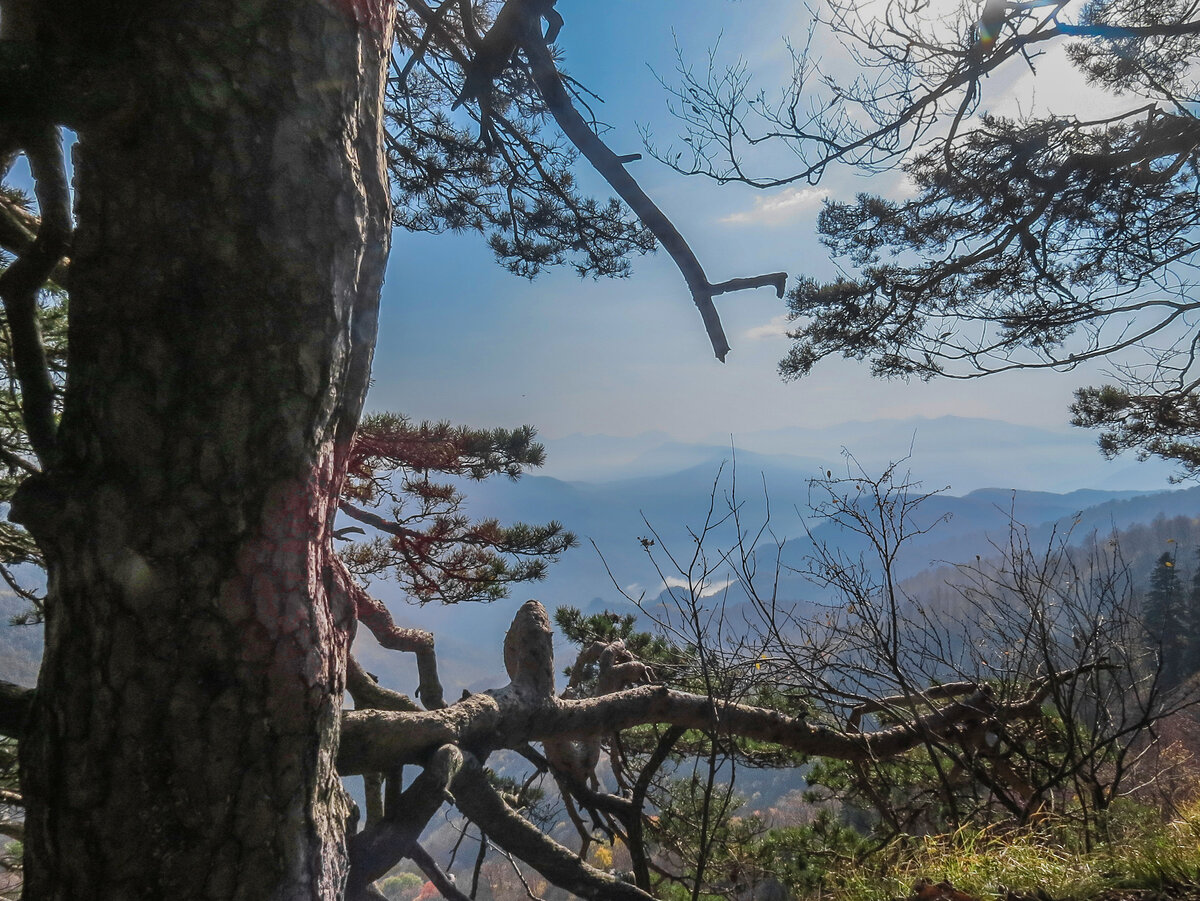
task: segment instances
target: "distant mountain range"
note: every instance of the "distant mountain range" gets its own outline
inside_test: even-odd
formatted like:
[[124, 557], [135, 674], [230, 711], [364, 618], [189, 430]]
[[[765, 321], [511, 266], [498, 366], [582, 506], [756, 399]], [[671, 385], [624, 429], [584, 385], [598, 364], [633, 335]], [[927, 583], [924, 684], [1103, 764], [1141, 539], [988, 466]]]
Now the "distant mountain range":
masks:
[[985, 486], [1065, 492], [1086, 488], [1117, 490], [1150, 490], [1165, 485], [1172, 468], [1158, 460], [1139, 464], [1131, 455], [1112, 461], [1103, 460], [1096, 447], [1096, 432], [1081, 429], [1051, 430], [990, 420], [947, 416], [845, 423], [817, 429], [796, 426], [776, 430], [712, 436], [694, 443], [682, 443], [661, 432], [648, 432], [636, 436], [576, 435], [545, 441], [549, 455], [544, 474], [567, 481], [606, 482], [637, 477], [664, 475], [729, 457], [731, 449], [786, 459], [813, 472], [837, 467], [845, 448], [866, 468], [875, 470], [906, 457], [914, 476], [930, 485], [949, 486], [959, 495]]
[[[921, 528], [949, 518], [909, 544], [897, 567], [904, 578], [941, 565], [995, 555], [991, 542], [1004, 541], [1012, 520], [1027, 526], [1034, 542], [1044, 542], [1055, 527], [1079, 537], [1158, 522], [1175, 536], [1182, 555], [1200, 535], [1200, 487], [1175, 488], [1167, 483], [1165, 464], [1103, 461], [1086, 433], [1062, 434], [990, 421], [950, 418], [854, 424], [837, 430], [790, 429], [753, 436], [758, 446], [796, 444], [797, 454], [770, 453], [738, 447], [672, 442], [659, 433], [628, 439], [574, 437], [548, 443], [550, 472], [558, 454], [569, 459], [557, 472], [594, 472], [588, 480], [536, 475], [466, 485], [473, 512], [507, 521], [543, 522], [556, 518], [581, 537], [581, 547], [567, 553], [544, 583], [515, 587], [512, 600], [460, 608], [406, 608], [389, 582], [372, 588], [392, 604], [400, 620], [435, 631], [449, 694], [505, 682], [500, 656], [502, 638], [518, 602], [536, 596], [552, 609], [565, 603], [589, 611], [634, 609], [618, 588], [654, 603], [675, 571], [655, 572], [641, 539], [654, 540], [654, 552], [671, 551], [679, 561], [689, 561], [696, 547], [690, 533], [702, 530], [711, 500], [718, 519], [735, 487], [743, 526], [758, 528], [770, 504], [770, 530], [761, 547], [781, 542], [784, 568], [799, 569], [817, 540], [856, 554], [862, 543], [830, 523], [813, 520], [807, 509], [810, 478], [848, 473], [836, 441], [850, 447], [869, 476], [912, 449], [903, 469], [924, 482], [924, 491], [950, 487], [925, 501], [915, 522]], [[791, 571], [780, 580], [780, 596], [797, 601], [817, 598], [818, 590]], [[394, 654], [369, 649], [369, 640], [362, 641], [369, 664], [390, 673], [397, 664]], [[711, 556], [733, 539], [732, 523], [724, 522], [705, 542]], [[411, 689], [416, 677], [411, 661], [401, 661], [400, 689]], [[1070, 490], [1028, 490], [1037, 485], [1061, 485]]]
[[[1182, 566], [1191, 571], [1200, 537], [1200, 487], [1171, 488], [1166, 465], [1102, 461], [1086, 433], [1059, 433], [991, 421], [948, 418], [857, 423], [834, 429], [789, 429], [738, 437], [735, 448], [721, 442], [684, 444], [657, 433], [630, 439], [580, 436], [548, 442], [550, 475], [528, 475], [514, 483], [503, 479], [465, 485], [472, 512], [510, 522], [560, 520], [580, 537], [582, 546], [567, 553], [543, 583], [515, 587], [512, 599], [491, 604], [417, 608], [407, 605], [394, 583], [378, 581], [371, 590], [390, 604], [399, 622], [435, 631], [447, 696], [504, 683], [501, 641], [518, 603], [535, 596], [552, 608], [568, 604], [589, 611], [634, 609], [618, 588], [654, 603], [673, 571], [655, 572], [640, 538], [652, 539], [655, 551], [671, 550], [681, 562], [690, 559], [696, 546], [690, 534], [702, 528], [711, 500], [718, 518], [735, 486], [743, 526], [758, 528], [770, 503], [770, 533], [763, 537], [763, 548], [781, 542], [784, 567], [799, 568], [817, 540], [855, 554], [862, 545], [832, 524], [813, 520], [807, 509], [810, 478], [848, 472], [838, 448], [845, 444], [870, 476], [913, 448], [905, 465], [927, 490], [950, 488], [926, 501], [916, 521], [922, 528], [947, 515], [950, 519], [913, 540], [899, 564], [901, 576], [914, 576], [942, 565], [992, 555], [991, 541], [1004, 541], [1011, 517], [1029, 527], [1032, 540], [1044, 543], [1052, 528], [1071, 528], [1080, 538], [1094, 531], [1139, 530], [1135, 569], [1146, 570], [1160, 551], [1178, 547]], [[23, 628], [0, 640], [0, 677], [31, 685], [39, 630]], [[411, 657], [378, 649], [364, 633], [357, 645], [367, 667], [398, 689], [411, 691], [417, 682]], [[818, 597], [815, 587], [787, 571], [780, 583], [780, 597], [803, 602]], [[733, 537], [728, 521], [711, 535], [705, 549], [714, 552]], [[0, 602], [0, 617], [14, 613]]]
[[[912, 525], [930, 530], [912, 539], [897, 568], [915, 594], [944, 589], [948, 565], [996, 555], [992, 542], [1004, 543], [1012, 520], [1026, 525], [1032, 546], [1044, 547], [1054, 529], [1078, 539], [1122, 530], [1122, 550], [1139, 585], [1163, 550], [1176, 550], [1185, 580], [1195, 571], [1200, 537], [1200, 487], [1173, 488], [1165, 464], [1102, 461], [1088, 433], [1059, 433], [990, 421], [949, 418], [856, 423], [834, 429], [788, 429], [687, 444], [653, 432], [630, 438], [576, 436], [548, 442], [549, 466], [536, 476], [465, 484], [472, 512], [510, 522], [559, 520], [581, 537], [581, 546], [566, 554], [544, 583], [515, 587], [512, 598], [492, 604], [417, 608], [406, 604], [394, 582], [379, 581], [370, 589], [390, 605], [398, 622], [434, 631], [446, 697], [505, 684], [502, 639], [519, 603], [533, 596], [552, 608], [570, 604], [588, 612], [637, 610], [620, 589], [652, 606], [663, 602], [672, 570], [661, 554], [668, 550], [686, 567], [711, 507], [714, 521], [724, 518], [728, 500], [737, 500], [742, 526], [756, 531], [770, 510], [770, 530], [763, 533], [764, 571], [773, 572], [776, 545], [782, 542], [779, 596], [785, 603], [832, 599], [796, 573], [819, 541], [852, 556], [865, 549], [860, 538], [812, 517], [808, 507], [810, 479], [827, 474], [846, 475], [848, 463], [839, 451], [845, 445], [868, 475], [875, 476], [891, 461], [908, 456], [901, 470], [924, 482], [924, 492], [948, 488], [924, 502]], [[41, 647], [41, 628], [3, 625], [25, 605], [0, 592], [0, 678], [32, 686]], [[412, 693], [417, 681], [413, 657], [379, 648], [361, 628], [355, 650], [366, 667], [390, 687]], [[795, 786], [794, 773], [763, 773], [740, 785], [771, 799]], [[705, 539], [711, 559], [735, 537], [728, 518]], [[655, 571], [641, 539], [652, 540], [664, 572]], [[719, 588], [728, 568], [717, 567], [710, 584]], [[560, 671], [572, 649], [559, 646]], [[735, 609], [742, 599], [733, 587], [728, 600]]]

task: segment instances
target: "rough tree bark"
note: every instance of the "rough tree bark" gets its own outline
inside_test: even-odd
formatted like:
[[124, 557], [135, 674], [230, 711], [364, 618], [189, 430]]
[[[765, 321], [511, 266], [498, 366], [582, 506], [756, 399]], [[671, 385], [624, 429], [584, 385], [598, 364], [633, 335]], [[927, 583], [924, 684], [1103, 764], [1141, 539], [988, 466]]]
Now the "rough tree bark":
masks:
[[51, 119], [75, 127], [76, 232], [72, 252], [69, 382], [62, 419], [42, 475], [29, 481], [13, 508], [45, 550], [49, 573], [45, 657], [22, 751], [27, 815], [26, 899], [333, 899], [345, 881], [344, 803], [334, 764], [353, 608], [332, 577], [330, 533], [345, 457], [367, 386], [388, 237], [389, 200], [381, 150], [381, 97], [393, 26], [384, 0], [257, 0], [130, 4], [51, 0], [43, 4], [37, 59], [48, 66]]

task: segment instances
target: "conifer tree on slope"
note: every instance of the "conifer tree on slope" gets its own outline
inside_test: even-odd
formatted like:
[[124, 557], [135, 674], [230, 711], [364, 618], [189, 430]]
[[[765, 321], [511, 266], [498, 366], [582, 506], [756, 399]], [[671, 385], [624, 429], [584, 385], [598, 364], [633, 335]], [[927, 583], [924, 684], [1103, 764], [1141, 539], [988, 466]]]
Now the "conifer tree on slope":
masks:
[[1188, 677], [1200, 672], [1200, 549], [1196, 549], [1197, 567], [1194, 573], [1188, 593], [1185, 611], [1186, 624], [1184, 633], [1186, 637], [1185, 670]]
[[1147, 632], [1151, 640], [1159, 646], [1162, 662], [1161, 678], [1168, 689], [1177, 685], [1185, 677], [1188, 662], [1186, 658], [1191, 644], [1188, 627], [1187, 602], [1182, 581], [1177, 573], [1175, 555], [1171, 552], [1164, 552], [1158, 559], [1152, 572], [1143, 607], [1143, 615]]

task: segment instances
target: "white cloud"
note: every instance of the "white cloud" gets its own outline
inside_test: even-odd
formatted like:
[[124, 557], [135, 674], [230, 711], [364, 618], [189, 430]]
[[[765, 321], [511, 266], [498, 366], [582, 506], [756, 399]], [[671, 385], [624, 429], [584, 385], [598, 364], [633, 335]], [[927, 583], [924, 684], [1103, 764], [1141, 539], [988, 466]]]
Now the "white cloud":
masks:
[[788, 318], [788, 314], [781, 314], [774, 317], [767, 323], [753, 327], [744, 332], [743, 337], [749, 340], [758, 340], [785, 337], [792, 324]]
[[752, 224], [774, 226], [791, 221], [806, 211], [815, 207], [831, 193], [827, 189], [810, 187], [797, 188], [789, 187], [779, 193], [768, 196], [755, 198], [752, 209], [723, 217], [720, 222], [739, 225]]
[[[736, 580], [731, 576], [727, 576], [721, 580], [705, 582], [697, 586], [697, 596], [701, 598], [707, 598], [725, 591]], [[670, 588], [681, 588], [686, 589], [690, 586], [686, 579], [674, 576], [667, 576], [659, 586], [658, 594]]]

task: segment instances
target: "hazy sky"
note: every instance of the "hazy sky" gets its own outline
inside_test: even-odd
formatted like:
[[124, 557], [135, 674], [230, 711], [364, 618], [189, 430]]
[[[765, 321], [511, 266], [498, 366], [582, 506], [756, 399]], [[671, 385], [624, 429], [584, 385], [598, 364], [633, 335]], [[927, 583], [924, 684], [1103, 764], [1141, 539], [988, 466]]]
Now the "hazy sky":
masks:
[[[548, 439], [576, 432], [630, 435], [657, 428], [681, 439], [801, 425], [825, 426], [851, 420], [955, 413], [1065, 429], [1072, 387], [1096, 381], [1096, 374], [1032, 373], [970, 382], [886, 383], [870, 379], [865, 366], [841, 361], [825, 364], [802, 383], [783, 384], [775, 370], [789, 343], [781, 335], [783, 305], [768, 288], [716, 299], [733, 349], [724, 365], [715, 360], [697, 312], [676, 269], [664, 253], [636, 259], [629, 280], [582, 281], [565, 270], [528, 282], [500, 270], [479, 236], [416, 236], [398, 232], [394, 238], [370, 405], [425, 418], [444, 418], [475, 425], [533, 424]], [[774, 0], [559, 0], [566, 23], [559, 39], [564, 67], [605, 99], [598, 115], [615, 127], [606, 137], [616, 153], [641, 151], [638, 125], [650, 128], [661, 142], [669, 144], [677, 129], [666, 110], [667, 95], [650, 68], [673, 80], [676, 40], [697, 67], [706, 65], [708, 49], [719, 43], [719, 58], [729, 61], [740, 51], [769, 85], [785, 71], [784, 35], [804, 35], [803, 3]], [[680, 176], [647, 157], [629, 169], [685, 234], [713, 281], [780, 270], [828, 276], [834, 271], [814, 236], [815, 215], [825, 194], [845, 197], [880, 184], [842, 170], [817, 188], [787, 188], [766, 193]], [[998, 105], [1012, 105], [1012, 86], [995, 79], [985, 86]], [[605, 189], [581, 162], [581, 180]]]

